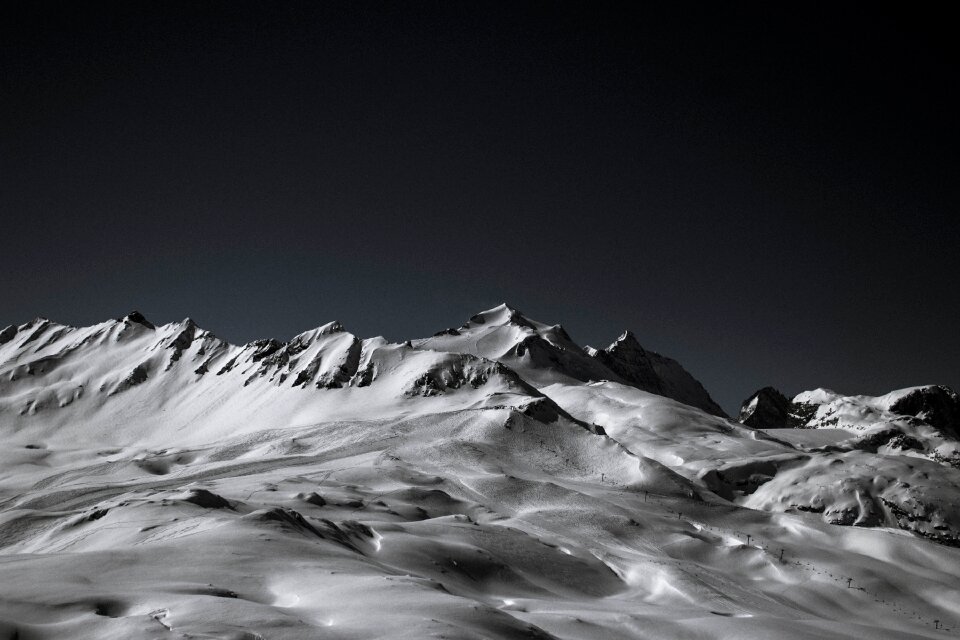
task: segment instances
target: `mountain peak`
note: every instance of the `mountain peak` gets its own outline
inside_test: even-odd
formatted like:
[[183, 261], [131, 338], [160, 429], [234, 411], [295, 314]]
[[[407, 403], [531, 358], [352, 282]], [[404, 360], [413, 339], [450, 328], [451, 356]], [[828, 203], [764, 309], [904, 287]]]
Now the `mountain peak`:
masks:
[[318, 335], [323, 335], [346, 332], [342, 322], [334, 320], [336, 321], [329, 322], [317, 328]]
[[618, 339], [603, 351], [589, 350], [587, 354], [595, 358], [610, 370], [629, 384], [643, 390], [675, 399], [686, 404], [697, 407], [709, 413], [722, 417], [727, 417], [720, 406], [715, 403], [701, 383], [697, 380], [676, 361], [643, 348], [631, 331], [625, 330]]
[[643, 351], [644, 350], [637, 340], [633, 332], [629, 330], [625, 330], [605, 351], [611, 352], [616, 350]]
[[791, 401], [777, 389], [771, 386], [767, 386], [758, 390], [742, 403], [738, 419], [740, 423], [755, 428], [775, 428], [787, 426], [800, 426], [798, 421], [794, 420], [791, 413], [793, 409]]
[[49, 323], [50, 321], [47, 317], [43, 316], [37, 316], [31, 320], [23, 325], [20, 326], [20, 329], [27, 329], [35, 327], [41, 325], [45, 323]]
[[133, 310], [124, 317], [118, 320], [121, 321], [130, 321], [128, 322], [139, 324], [150, 329], [156, 329], [155, 325], [148, 320], [146, 318], [143, 314], [136, 310]]
[[533, 328], [532, 322], [523, 315], [522, 312], [506, 303], [501, 304], [472, 316], [468, 322], [467, 326], [484, 325], [504, 325], [511, 324]]
[[335, 334], [346, 333], [346, 330], [340, 321], [332, 321], [319, 326], [315, 328], [301, 333], [295, 336], [290, 340], [290, 344], [297, 344], [304, 345], [311, 344], [317, 340], [320, 336], [334, 335]]

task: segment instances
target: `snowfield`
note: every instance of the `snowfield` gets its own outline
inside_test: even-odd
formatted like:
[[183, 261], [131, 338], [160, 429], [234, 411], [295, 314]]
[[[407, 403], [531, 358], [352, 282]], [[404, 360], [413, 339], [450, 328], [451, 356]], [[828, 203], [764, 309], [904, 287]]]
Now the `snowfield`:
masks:
[[41, 319], [0, 332], [0, 639], [73, 638], [371, 639], [376, 638], [706, 639], [950, 638], [960, 629], [960, 474], [953, 392], [945, 387], [917, 387], [874, 398], [814, 390], [790, 400], [767, 394], [749, 399], [738, 423], [729, 419], [701, 385], [675, 361], [644, 349], [628, 331], [606, 349], [581, 348], [561, 326], [540, 323], [503, 304], [432, 337], [400, 343], [356, 337], [335, 322], [290, 339], [232, 346], [190, 320], [156, 327], [139, 314], [79, 329]]

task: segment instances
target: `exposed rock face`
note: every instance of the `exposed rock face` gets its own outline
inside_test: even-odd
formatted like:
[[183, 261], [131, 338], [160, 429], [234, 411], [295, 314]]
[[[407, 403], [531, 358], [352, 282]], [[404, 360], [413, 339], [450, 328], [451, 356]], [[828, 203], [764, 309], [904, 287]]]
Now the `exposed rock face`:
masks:
[[110, 391], [110, 395], [115, 395], [140, 384], [146, 381], [149, 376], [147, 367], [142, 364], [137, 366], [118, 384]]
[[764, 387], [756, 392], [743, 402], [741, 408], [738, 419], [743, 424], [755, 428], [772, 428], [799, 427], [803, 426], [795, 414], [795, 405], [778, 390], [772, 387]]
[[651, 351], [645, 350], [630, 331], [626, 331], [618, 339], [606, 349], [594, 352], [593, 356], [608, 368], [629, 383], [643, 390], [662, 395], [699, 408], [714, 415], [727, 417], [724, 411], [715, 403], [701, 383], [694, 378], [676, 361]]
[[146, 318], [143, 314], [135, 310], [128, 314], [126, 317], [119, 320], [138, 324], [152, 330], [156, 329], [155, 325], [148, 320]]
[[4, 344], [12, 340], [15, 336], [17, 332], [17, 327], [12, 325], [0, 331], [0, 345]]
[[918, 388], [892, 404], [889, 409], [894, 413], [918, 418], [939, 430], [946, 436], [954, 438], [960, 438], [960, 396], [950, 388], [942, 385]]

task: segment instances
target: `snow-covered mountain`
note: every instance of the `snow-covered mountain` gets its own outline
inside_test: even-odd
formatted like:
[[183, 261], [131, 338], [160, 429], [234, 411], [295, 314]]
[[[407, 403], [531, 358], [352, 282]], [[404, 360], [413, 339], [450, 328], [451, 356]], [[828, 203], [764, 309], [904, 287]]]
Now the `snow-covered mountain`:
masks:
[[428, 339], [415, 341], [418, 347], [471, 354], [502, 362], [538, 386], [563, 382], [613, 381], [680, 401], [716, 415], [727, 417], [701, 384], [673, 360], [642, 348], [630, 331], [626, 331], [605, 350], [577, 346], [560, 324], [549, 326], [529, 319], [507, 305], [502, 305], [474, 316], [460, 328], [445, 330]]
[[738, 422], [729, 421], [701, 384], [675, 361], [644, 349], [629, 331], [603, 350], [579, 346], [561, 326], [542, 324], [503, 304], [431, 337], [399, 343], [355, 336], [334, 321], [285, 341], [267, 340], [232, 346], [189, 320], [156, 326], [139, 313], [78, 329], [39, 319], [0, 332], [0, 638], [400, 638], [901, 638], [938, 636], [953, 627], [960, 598], [960, 472], [951, 465], [957, 440], [956, 394], [943, 387], [922, 387], [875, 398], [810, 391], [791, 400], [768, 388], [748, 400]]
[[743, 403], [739, 418], [741, 423], [756, 428], [786, 428], [842, 430], [851, 434], [850, 447], [901, 455], [923, 457], [960, 468], [960, 395], [944, 385], [928, 385], [897, 390], [878, 397], [860, 395], [847, 397], [824, 388], [803, 392], [789, 400], [773, 387], [762, 388]]

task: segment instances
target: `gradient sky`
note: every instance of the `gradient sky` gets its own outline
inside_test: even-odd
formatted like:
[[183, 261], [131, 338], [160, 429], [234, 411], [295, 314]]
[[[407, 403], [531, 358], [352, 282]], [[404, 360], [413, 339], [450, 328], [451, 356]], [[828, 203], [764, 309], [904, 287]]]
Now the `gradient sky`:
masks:
[[646, 347], [679, 359], [730, 413], [755, 389], [771, 383], [789, 394], [817, 386], [870, 395], [926, 382], [960, 387], [958, 168], [957, 45], [948, 16], [907, 4], [885, 15], [875, 3], [653, 3], [599, 4], [423, 2], [232, 2], [2, 3], [0, 24], [0, 326], [43, 315], [68, 324], [90, 324], [137, 308], [157, 323], [190, 317], [227, 340], [286, 337], [336, 318], [356, 334], [401, 339], [428, 335], [505, 300], [537, 320], [562, 323], [579, 343], [604, 346], [630, 327]]

